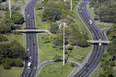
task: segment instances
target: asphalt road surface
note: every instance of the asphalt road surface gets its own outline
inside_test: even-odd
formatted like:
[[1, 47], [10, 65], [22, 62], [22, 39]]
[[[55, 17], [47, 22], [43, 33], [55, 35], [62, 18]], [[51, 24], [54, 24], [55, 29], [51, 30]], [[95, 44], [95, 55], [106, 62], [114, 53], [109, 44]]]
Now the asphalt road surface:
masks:
[[[27, 59], [29, 60], [26, 60], [25, 63], [24, 68], [20, 76], [21, 77], [36, 77], [35, 74], [37, 72], [37, 68], [40, 63], [39, 56], [38, 46], [38, 42], [36, 33], [26, 33], [26, 52], [28, 56], [28, 57], [32, 57]], [[37, 0], [31, 0], [27, 5], [25, 9], [25, 15], [26, 27], [24, 28], [31, 29], [36, 29], [35, 19], [34, 12], [34, 7], [37, 2]], [[27, 66], [28, 62], [31, 62], [31, 69], [27, 69]]]
[[[94, 19], [92, 17], [89, 12], [87, 8], [88, 4], [88, 2], [91, 0], [82, 0], [80, 3], [80, 4], [77, 9], [78, 11], [78, 13], [81, 18], [89, 30], [92, 35], [94, 41], [95, 40], [99, 40], [99, 39], [103, 40], [107, 40], [106, 37], [101, 31], [95, 23]], [[94, 44], [92, 54], [89, 59], [88, 61], [82, 68], [74, 77], [86, 77], [90, 76], [90, 75], [98, 65], [99, 63], [99, 59], [102, 58], [103, 53], [106, 51], [106, 45], [105, 44], [101, 46], [97, 45], [99, 44]], [[92, 22], [92, 24], [89, 24], [89, 20], [93, 21]]]

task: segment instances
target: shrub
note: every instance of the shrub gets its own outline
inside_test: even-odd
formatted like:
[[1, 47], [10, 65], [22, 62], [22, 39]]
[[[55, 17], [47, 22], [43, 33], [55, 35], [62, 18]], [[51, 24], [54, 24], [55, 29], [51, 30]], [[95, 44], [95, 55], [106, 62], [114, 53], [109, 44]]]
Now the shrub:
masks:
[[74, 67], [74, 63], [69, 64], [72, 66], [70, 67]]
[[105, 17], [100, 20], [100, 21], [105, 22], [112, 23], [116, 23], [116, 16], [107, 16], [109, 17]]

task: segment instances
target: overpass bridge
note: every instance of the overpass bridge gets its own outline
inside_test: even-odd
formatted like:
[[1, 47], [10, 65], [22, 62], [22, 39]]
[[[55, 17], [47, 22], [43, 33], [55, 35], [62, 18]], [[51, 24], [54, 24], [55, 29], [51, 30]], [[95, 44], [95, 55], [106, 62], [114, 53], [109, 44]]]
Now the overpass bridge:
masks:
[[94, 43], [110, 43], [110, 41], [106, 41], [100, 40], [87, 40], [87, 42]]
[[[33, 32], [38, 33], [43, 33], [48, 32], [46, 33], [51, 33], [51, 32], [47, 30], [37, 29], [23, 29], [21, 30], [16, 30], [14, 31], [25, 33]], [[106, 44], [111, 42], [109, 41], [104, 41], [100, 39], [101, 40], [87, 40], [87, 42], [94, 43], [105, 43]]]
[[15, 31], [23, 33], [27, 33], [31, 32], [38, 33], [46, 33], [44, 32], [51, 33], [47, 30], [35, 29], [24, 29], [20, 30], [15, 30]]

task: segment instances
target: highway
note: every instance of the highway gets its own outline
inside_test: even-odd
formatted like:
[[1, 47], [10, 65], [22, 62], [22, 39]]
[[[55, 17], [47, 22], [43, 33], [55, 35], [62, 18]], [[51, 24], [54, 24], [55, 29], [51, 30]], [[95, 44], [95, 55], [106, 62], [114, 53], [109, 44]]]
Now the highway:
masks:
[[[28, 56], [29, 58], [30, 56], [32, 57], [27, 59], [29, 60], [25, 60], [24, 68], [20, 76], [21, 77], [36, 77], [35, 74], [37, 72], [37, 68], [40, 63], [39, 54], [38, 45], [38, 41], [36, 33], [26, 33], [26, 37], [25, 35], [26, 39], [26, 49], [25, 49]], [[25, 15], [26, 27], [24, 28], [29, 29], [36, 29], [35, 19], [34, 12], [34, 7], [37, 2], [37, 0], [31, 0], [27, 5], [25, 9]], [[27, 66], [28, 62], [31, 62], [31, 69], [27, 69]]]
[[[26, 53], [28, 54], [28, 58], [29, 57], [31, 56], [31, 60], [30, 57], [26, 62], [25, 60], [25, 64], [22, 74], [19, 76], [22, 77], [36, 77], [35, 75], [37, 72], [37, 68], [40, 63], [39, 57], [38, 42], [36, 33], [26, 33]], [[82, 1], [81, 1], [79, 6], [77, 10], [78, 10], [78, 13], [85, 24], [89, 30], [92, 35], [94, 36], [93, 39], [94, 40], [98, 40], [100, 39], [105, 41], [107, 40], [105, 36], [97, 26], [95, 23], [94, 19], [91, 16], [88, 11], [87, 7], [88, 3], [91, 0], [84, 0]], [[105, 52], [106, 48], [106, 45], [98, 46], [97, 44], [93, 46], [93, 50], [92, 55], [91, 55], [89, 60], [88, 61], [82, 68], [75, 76], [76, 77], [88, 77], [94, 70], [98, 65], [99, 63], [99, 59], [103, 56], [101, 55]], [[31, 0], [28, 4], [25, 9], [25, 17], [26, 25], [26, 29], [36, 29], [35, 19], [34, 12], [34, 7], [37, 2], [37, 0]], [[32, 65], [30, 70], [27, 69], [27, 64], [30, 60], [32, 64]], [[91, 19], [93, 23], [93, 24], [90, 25], [89, 23], [89, 19]], [[27, 50], [28, 48], [29, 50], [28, 52]]]
[[[93, 40], [99, 40], [100, 39], [105, 41], [108, 39], [106, 37], [98, 27], [95, 23], [94, 19], [93, 19], [88, 10], [87, 7], [90, 0], [82, 0], [79, 5], [77, 9], [78, 11], [78, 13], [80, 17], [84, 23], [87, 27], [91, 34], [93, 38]], [[98, 46], [98, 44], [94, 44], [96, 45], [93, 45], [93, 49], [92, 54], [89, 59], [82, 68], [76, 75], [73, 76], [76, 77], [89, 77], [94, 70], [99, 64], [99, 59], [102, 58], [103, 53], [106, 51], [106, 45]], [[93, 21], [92, 22], [92, 24], [89, 23], [89, 20]]]

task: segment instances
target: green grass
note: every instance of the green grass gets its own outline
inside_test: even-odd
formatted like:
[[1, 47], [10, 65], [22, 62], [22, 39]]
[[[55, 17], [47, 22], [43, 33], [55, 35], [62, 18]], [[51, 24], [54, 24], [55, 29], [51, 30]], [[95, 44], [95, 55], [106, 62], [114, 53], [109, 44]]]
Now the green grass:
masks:
[[0, 17], [0, 24], [3, 22], [4, 18], [1, 14]]
[[23, 68], [21, 67], [22, 68], [16, 67], [12, 67], [12, 68], [8, 70], [4, 69], [2, 65], [0, 65], [0, 77], [19, 77], [21, 73]]
[[107, 28], [111, 27], [111, 26], [99, 25], [98, 25], [100, 29]]
[[[74, 48], [71, 52], [68, 60], [71, 61], [75, 61], [79, 63], [81, 63], [85, 57], [86, 57], [90, 50], [91, 50], [92, 46], [90, 46], [85, 48], [79, 47]], [[77, 60], [78, 55], [79, 56], [83, 56], [83, 59], [81, 60]], [[68, 50], [68, 52], [69, 52], [69, 51]], [[66, 56], [67, 58], [67, 55]]]
[[[53, 58], [57, 53], [57, 55], [61, 55], [62, 57], [63, 50], [59, 49], [53, 48], [53, 43], [52, 42], [48, 43], [43, 43], [46, 41], [42, 39], [41, 36], [43, 34], [39, 34], [38, 36], [39, 50], [40, 58], [40, 62], [48, 61], [49, 60], [53, 60]], [[71, 52], [69, 57], [68, 60], [75, 61], [81, 63], [82, 61], [83, 60], [80, 61], [74, 58], [77, 58], [78, 56], [79, 55], [84, 57], [85, 58], [87, 54], [88, 54], [91, 49], [91, 46], [88, 47], [84, 48], [80, 47], [74, 48]], [[66, 58], [67, 58], [68, 54], [66, 54]], [[70, 52], [69, 50], [68, 52]]]
[[66, 77], [70, 74], [68, 73], [72, 73], [70, 72], [72, 71], [74, 67], [71, 67], [70, 64], [66, 63], [64, 67], [62, 64], [63, 63], [52, 63], [50, 64], [49, 64], [42, 68], [42, 70], [39, 75], [38, 77]]
[[43, 10], [35, 10], [36, 22], [37, 28], [40, 29], [46, 29], [48, 25], [49, 26], [50, 25], [46, 22], [42, 21], [42, 18]]
[[84, 30], [85, 31], [86, 30], [90, 41], [92, 38], [88, 30], [82, 21], [77, 13], [79, 13], [77, 11], [77, 7], [75, 7], [73, 11], [73, 12], [75, 16], [74, 20], [76, 25], [77, 23], [80, 30]]
[[[101, 75], [99, 74], [103, 72], [103, 67], [102, 69], [99, 65], [97, 68], [97, 71], [95, 71], [92, 73], [90, 77], [99, 77]], [[113, 70], [115, 77], [116, 75], [116, 70]]]
[[95, 71], [92, 73], [90, 77], [99, 77], [100, 73], [102, 73], [102, 69], [99, 65], [97, 68], [97, 71]]
[[[4, 18], [5, 17], [0, 14], [0, 23], [3, 22]], [[7, 12], [5, 11], [1, 11], [0, 9], [0, 13], [6, 14], [5, 13]]]
[[7, 12], [5, 11], [0, 10], [0, 14], [1, 13], [5, 14]]
[[18, 41], [25, 49], [25, 34], [17, 35], [13, 34], [9, 33], [11, 34], [4, 34], [4, 36], [8, 38], [9, 41], [0, 42], [0, 44], [6, 44], [12, 42], [14, 40]]
[[[11, 0], [11, 4], [14, 5], [23, 4], [29, 1], [30, 0]], [[9, 1], [7, 1], [7, 4], [9, 4]]]

